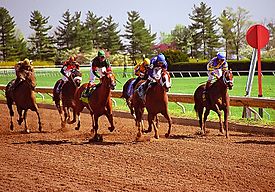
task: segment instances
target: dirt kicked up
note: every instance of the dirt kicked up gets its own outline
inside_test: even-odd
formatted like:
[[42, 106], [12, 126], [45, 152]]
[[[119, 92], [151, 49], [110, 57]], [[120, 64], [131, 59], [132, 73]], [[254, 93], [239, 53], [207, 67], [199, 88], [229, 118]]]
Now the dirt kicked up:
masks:
[[137, 130], [134, 125], [134, 120], [114, 117], [116, 129], [111, 133], [107, 130], [108, 124], [105, 117], [101, 117], [99, 133], [103, 135], [103, 142], [95, 143], [90, 143], [89, 140], [92, 136], [90, 132], [90, 116], [86, 114], [81, 114], [82, 126], [79, 131], [74, 130], [74, 126], [69, 126], [62, 130], [57, 110], [40, 109], [43, 133], [38, 133], [37, 116], [32, 112], [28, 112], [28, 125], [31, 130], [30, 134], [22, 133], [24, 127], [16, 125], [14, 131], [9, 131], [9, 114], [6, 106], [1, 103], [0, 108], [1, 119], [0, 132], [0, 191], [159, 191], [273, 191], [275, 187], [275, 138], [264, 136], [230, 131], [229, 140], [219, 134], [218, 130], [211, 129], [209, 134], [203, 137], [196, 135], [199, 127], [172, 125], [171, 135], [167, 140], [164, 136], [167, 130], [167, 124], [160, 123], [160, 140], [148, 139], [153, 137], [153, 132], [145, 136], [144, 142], [135, 142]]

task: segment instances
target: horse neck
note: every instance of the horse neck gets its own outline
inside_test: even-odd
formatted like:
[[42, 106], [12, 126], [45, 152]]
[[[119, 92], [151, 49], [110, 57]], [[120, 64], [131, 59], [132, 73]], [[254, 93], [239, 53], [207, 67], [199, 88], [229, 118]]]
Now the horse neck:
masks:
[[98, 93], [100, 93], [100, 96], [98, 102], [103, 102], [105, 103], [110, 96], [111, 94], [111, 88], [109, 87], [108, 86], [107, 82], [105, 81], [104, 80], [98, 88]]
[[226, 93], [227, 91], [227, 87], [224, 83], [221, 77], [220, 79], [219, 79], [213, 84], [213, 88], [217, 89], [216, 90], [216, 92], [214, 93], [219, 94], [220, 93], [222, 95]]

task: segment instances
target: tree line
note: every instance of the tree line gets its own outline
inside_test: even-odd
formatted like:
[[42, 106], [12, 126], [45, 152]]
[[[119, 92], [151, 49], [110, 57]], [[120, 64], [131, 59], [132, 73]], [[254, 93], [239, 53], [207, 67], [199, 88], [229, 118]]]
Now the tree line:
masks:
[[[123, 34], [118, 28], [119, 24], [115, 22], [111, 15], [105, 18], [96, 15], [91, 11], [87, 11], [85, 20], [81, 21], [81, 12], [72, 13], [68, 10], [63, 13], [62, 18], [52, 34], [49, 32], [54, 28], [48, 22], [50, 17], [43, 16], [38, 10], [32, 10], [29, 23], [31, 28], [34, 32], [26, 39], [16, 29], [16, 25], [14, 19], [6, 8], [0, 6], [0, 60], [5, 61], [13, 61], [23, 59], [27, 57], [34, 60], [56, 61], [55, 62], [64, 60], [70, 54], [74, 53], [78, 54], [81, 53], [90, 59], [92, 52], [99, 48], [103, 48], [113, 55], [130, 55], [131, 60], [135, 63], [137, 58], [146, 55], [150, 56], [159, 51], [174, 50], [178, 53], [188, 55], [187, 57], [208, 59], [214, 56], [218, 50], [224, 50], [228, 58], [234, 55], [239, 61], [241, 52], [245, 47], [245, 34], [248, 28], [252, 23], [248, 11], [240, 7], [235, 11], [231, 8], [225, 8], [219, 17], [213, 16], [211, 7], [202, 1], [198, 6], [194, 5], [190, 14], [191, 25], [187, 26], [181, 25], [176, 25], [174, 29], [169, 33], [161, 33], [161, 41], [157, 46], [155, 43], [157, 33], [152, 33], [150, 27], [147, 27], [144, 19], [142, 19], [137, 11], [131, 11], [127, 12], [128, 17], [127, 22], [122, 26], [126, 29]], [[274, 39], [275, 29], [274, 22], [269, 22], [267, 26], [270, 32], [271, 40], [266, 49], [271, 51], [274, 47]]]

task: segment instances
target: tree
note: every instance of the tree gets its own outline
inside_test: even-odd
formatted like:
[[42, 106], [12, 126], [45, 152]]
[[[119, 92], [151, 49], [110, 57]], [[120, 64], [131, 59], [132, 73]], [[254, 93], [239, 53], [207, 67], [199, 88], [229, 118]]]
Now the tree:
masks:
[[[196, 43], [194, 47], [199, 49], [199, 51], [202, 50], [203, 54], [203, 58], [210, 58], [215, 47], [216, 46], [218, 46], [218, 41], [217, 30], [214, 29], [217, 22], [217, 20], [214, 15], [213, 17], [212, 14], [211, 7], [207, 7], [206, 3], [201, 2], [199, 7], [198, 8], [195, 4], [192, 12], [192, 16], [190, 13], [189, 17], [193, 22], [190, 27], [190, 28], [194, 33], [192, 36], [193, 41]], [[196, 52], [196, 56], [200, 55]]]
[[186, 54], [187, 54], [188, 50], [188, 43], [190, 40], [190, 32], [188, 28], [182, 25], [176, 25], [176, 26], [171, 32], [172, 39], [176, 46], [176, 49], [181, 51]]
[[16, 42], [15, 35], [15, 23], [13, 20], [13, 16], [12, 18], [9, 14], [9, 11], [4, 8], [5, 7], [0, 7], [0, 59], [5, 60], [3, 61], [12, 60], [14, 55], [15, 55], [15, 46]]
[[58, 22], [62, 25], [60, 26], [58, 26], [56, 31], [55, 32], [55, 38], [57, 43], [58, 49], [58, 50], [62, 50], [71, 49], [73, 48], [73, 20], [70, 12], [67, 10], [63, 15], [63, 20]]
[[121, 50], [123, 46], [119, 35], [120, 31], [118, 29], [117, 31], [118, 25], [118, 24], [114, 22], [114, 21], [111, 15], [109, 15], [105, 20], [104, 18], [102, 29], [104, 32], [102, 35], [103, 43], [102, 47], [109, 50], [112, 54], [114, 54]]
[[102, 21], [102, 17], [97, 17], [93, 12], [89, 11], [88, 11], [86, 19], [84, 24], [86, 29], [87, 29], [89, 36], [87, 40], [90, 41], [92, 41], [92, 45], [97, 48], [99, 48], [102, 40], [101, 34], [103, 33], [102, 26], [103, 22]]
[[226, 56], [227, 60], [229, 57], [230, 53], [232, 53], [233, 45], [233, 39], [234, 35], [232, 30], [234, 25], [233, 15], [228, 11], [228, 7], [225, 11], [224, 9], [223, 11], [219, 18], [219, 24], [221, 28], [221, 36], [224, 40]]
[[233, 41], [235, 49], [235, 53], [237, 58], [238, 61], [240, 57], [240, 50], [245, 44], [245, 38], [246, 32], [248, 28], [251, 23], [249, 20], [250, 16], [249, 15], [249, 11], [246, 10], [240, 7], [238, 7], [236, 12], [234, 14], [233, 9], [228, 9], [229, 14], [233, 16], [234, 25], [233, 26]]
[[136, 59], [137, 57], [141, 57], [143, 54], [147, 55], [153, 52], [152, 51], [151, 49], [153, 45], [153, 42], [156, 38], [156, 32], [155, 34], [151, 34], [150, 30], [145, 27], [145, 23], [143, 19], [141, 19], [139, 13], [135, 11], [130, 11], [132, 12], [127, 12], [128, 16], [128, 20], [126, 24], [125, 26], [124, 24], [126, 34], [124, 36], [129, 42], [128, 46], [127, 44], [127, 49], [131, 56], [132, 61], [136, 64]]
[[48, 31], [53, 27], [51, 26], [46, 27], [49, 17], [43, 17], [39, 11], [36, 10], [31, 13], [30, 26], [30, 28], [34, 30], [35, 31], [33, 35], [29, 38], [29, 40], [31, 44], [31, 49], [32, 59], [45, 60], [52, 60], [55, 55], [55, 49], [53, 43], [53, 37], [48, 36]]

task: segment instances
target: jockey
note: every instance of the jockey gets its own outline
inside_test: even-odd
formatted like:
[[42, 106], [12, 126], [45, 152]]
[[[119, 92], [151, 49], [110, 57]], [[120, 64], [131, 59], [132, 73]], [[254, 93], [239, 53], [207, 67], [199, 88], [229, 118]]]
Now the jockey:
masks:
[[15, 88], [17, 84], [21, 81], [25, 79], [25, 75], [30, 72], [34, 72], [34, 69], [32, 65], [32, 61], [26, 58], [26, 59], [22, 60], [24, 61], [20, 61], [14, 66], [15, 72], [17, 77], [13, 87]]
[[63, 85], [64, 85], [64, 83], [68, 81], [68, 77], [70, 76], [72, 70], [75, 69], [79, 70], [79, 63], [76, 62], [76, 57], [72, 56], [69, 59], [64, 62], [62, 67], [60, 71], [63, 75], [62, 80], [57, 87], [57, 89], [56, 89], [59, 94], [61, 90]]
[[211, 81], [215, 79], [220, 78], [222, 76], [222, 72], [226, 70], [228, 70], [228, 64], [225, 57], [222, 53], [218, 53], [216, 57], [212, 58], [207, 65], [208, 80], [205, 87], [206, 91], [206, 93], [211, 84]]
[[151, 61], [147, 58], [144, 58], [142, 62], [138, 64], [134, 67], [134, 72], [136, 76], [139, 76], [133, 81], [135, 82], [133, 82], [131, 87], [129, 87], [128, 94], [132, 96], [133, 90], [139, 81], [143, 79], [147, 79], [148, 75], [148, 69], [150, 62]]
[[156, 82], [156, 76], [158, 75], [157, 72], [158, 72], [160, 68], [166, 70], [167, 70], [168, 66], [167, 62], [164, 55], [161, 52], [160, 54], [154, 57], [150, 60], [150, 64], [148, 70], [148, 78], [144, 84], [142, 84], [142, 89], [141, 94], [143, 97], [145, 93], [148, 88], [148, 86], [151, 82], [152, 83]]
[[85, 91], [82, 95], [82, 97], [89, 97], [90, 93], [90, 89], [92, 86], [93, 90], [95, 88], [95, 84], [94, 82], [96, 77], [100, 79], [101, 80], [102, 75], [103, 77], [104, 72], [112, 71], [111, 66], [109, 61], [106, 57], [104, 50], [99, 50], [98, 53], [98, 55], [93, 59], [91, 63], [90, 78], [89, 84]]

